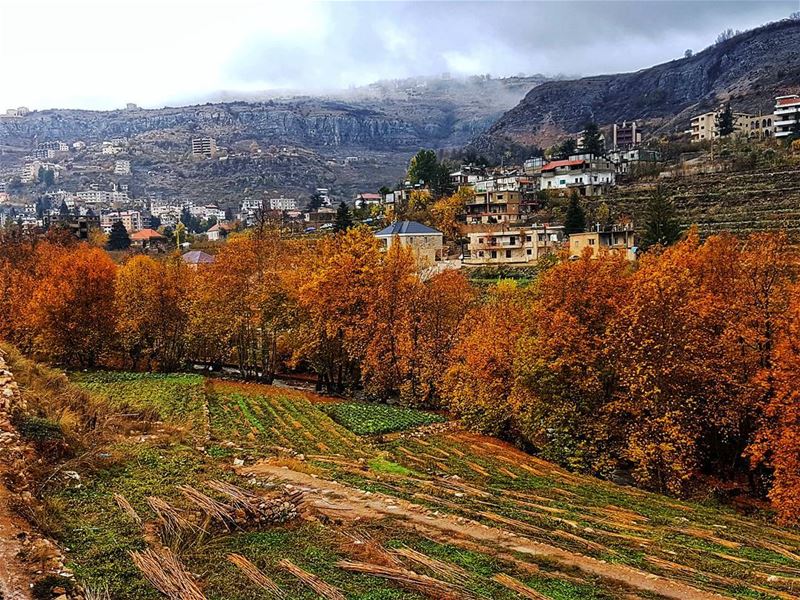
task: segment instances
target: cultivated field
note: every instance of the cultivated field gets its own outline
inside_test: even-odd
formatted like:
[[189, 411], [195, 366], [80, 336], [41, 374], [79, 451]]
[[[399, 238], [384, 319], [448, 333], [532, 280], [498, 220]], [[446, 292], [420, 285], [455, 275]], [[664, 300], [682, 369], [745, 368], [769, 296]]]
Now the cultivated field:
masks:
[[[387, 600], [433, 598], [560, 599], [653, 598], [800, 598], [800, 532], [778, 528], [765, 519], [747, 518], [718, 506], [691, 504], [570, 473], [492, 438], [467, 433], [438, 415], [391, 407], [338, 402], [285, 388], [209, 380], [197, 376], [83, 373], [71, 379], [96, 400], [140, 423], [135, 429], [110, 441], [86, 468], [74, 467], [81, 479], [56, 477], [43, 489], [47, 511], [39, 524], [60, 542], [78, 580], [95, 589], [108, 588], [111, 598], [149, 599], [161, 597], [135, 564], [149, 547], [164, 566], [173, 551], [189, 582], [179, 597], [239, 600], [262, 598]], [[251, 509], [263, 497], [286, 503], [278, 517], [272, 508]]]

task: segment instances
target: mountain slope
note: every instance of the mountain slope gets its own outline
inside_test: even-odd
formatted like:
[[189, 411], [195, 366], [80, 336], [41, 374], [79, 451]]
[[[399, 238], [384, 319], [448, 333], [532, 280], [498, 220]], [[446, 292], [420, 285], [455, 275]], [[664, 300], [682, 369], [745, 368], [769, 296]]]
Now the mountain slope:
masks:
[[546, 146], [569, 134], [577, 133], [590, 120], [605, 126], [623, 120], [638, 120], [646, 123], [650, 132], [663, 133], [687, 129], [690, 116], [729, 100], [735, 110], [751, 112], [771, 112], [774, 96], [797, 91], [800, 87], [800, 20], [788, 20], [767, 25], [738, 35], [690, 57], [672, 61], [632, 73], [592, 76], [576, 80], [547, 82], [531, 90], [522, 101], [473, 142], [473, 148], [487, 153], [511, 142], [516, 144]]

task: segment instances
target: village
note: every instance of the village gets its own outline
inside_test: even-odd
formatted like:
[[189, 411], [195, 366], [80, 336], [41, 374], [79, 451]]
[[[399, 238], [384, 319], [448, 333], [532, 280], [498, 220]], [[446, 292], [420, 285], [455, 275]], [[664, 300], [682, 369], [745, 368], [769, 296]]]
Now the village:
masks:
[[[317, 236], [358, 222], [371, 227], [386, 249], [394, 239], [413, 248], [421, 268], [445, 269], [486, 266], [532, 266], [551, 254], [566, 250], [571, 258], [607, 250], [635, 261], [638, 252], [636, 226], [629, 215], [620, 214], [587, 223], [578, 199], [603, 197], [640, 172], [664, 179], [714, 169], [713, 143], [724, 139], [753, 140], [781, 139], [794, 134], [800, 121], [800, 95], [777, 96], [773, 114], [755, 115], [732, 111], [730, 104], [692, 118], [683, 136], [691, 145], [711, 149], [709, 162], [708, 153], [683, 153], [678, 161], [667, 162], [653, 145], [643, 143], [643, 129], [634, 121], [615, 124], [603, 131], [593, 124], [540, 157], [531, 158], [518, 166], [480, 166], [464, 163], [456, 171], [430, 153], [425, 157], [432, 163], [418, 172], [432, 181], [407, 179], [394, 189], [360, 193], [353, 198], [334, 198], [328, 188], [317, 188], [307, 199], [295, 198], [276, 193], [246, 198], [235, 208], [222, 208], [219, 203], [163, 198], [132, 198], [128, 183], [133, 170], [125, 137], [96, 143], [52, 141], [39, 142], [17, 176], [0, 181], [0, 226], [9, 223], [41, 230], [61, 223], [82, 240], [95, 233], [110, 236], [116, 223], [125, 230], [121, 247], [153, 252], [183, 249], [189, 261], [213, 261], [213, 247], [232, 233], [266, 222], [293, 236]], [[106, 159], [105, 189], [93, 183], [87, 189], [69, 192], [57, 186], [65, 165], [77, 153], [91, 152]], [[440, 231], [437, 220], [414, 221], [415, 210], [448, 193], [457, 194], [456, 208]], [[189, 153], [193, 160], [227, 160], [213, 137], [193, 138]], [[24, 185], [46, 182], [49, 189], [33, 199], [25, 190]], [[29, 114], [28, 108], [9, 109], [4, 118], [21, 118]], [[549, 210], [554, 201], [568, 204], [563, 210]], [[571, 210], [573, 223], [564, 222]]]

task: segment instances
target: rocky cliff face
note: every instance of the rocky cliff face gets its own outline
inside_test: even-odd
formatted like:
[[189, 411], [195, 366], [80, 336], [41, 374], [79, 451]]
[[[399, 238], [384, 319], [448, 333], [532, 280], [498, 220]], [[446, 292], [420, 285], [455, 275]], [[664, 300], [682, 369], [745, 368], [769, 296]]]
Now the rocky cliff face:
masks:
[[405, 150], [432, 147], [460, 146], [482, 131], [521, 99], [528, 90], [545, 79], [537, 76], [524, 78], [459, 80], [427, 80], [407, 88], [372, 87], [337, 96], [278, 99], [256, 102], [234, 102], [152, 110], [110, 111], [50, 110], [36, 111], [23, 118], [0, 118], [0, 144], [27, 148], [39, 140], [100, 141], [115, 137], [130, 137], [159, 131], [171, 133], [175, 144], [183, 143], [193, 136], [213, 135], [224, 145], [243, 139], [251, 139], [270, 144], [287, 144], [315, 149], [358, 148], [369, 150]]
[[547, 82], [531, 90], [522, 101], [472, 143], [477, 150], [487, 152], [508, 143], [547, 146], [570, 134], [580, 131], [587, 120], [606, 125], [625, 120], [639, 120], [648, 124], [651, 132], [668, 132], [686, 129], [691, 115], [711, 108], [729, 100], [734, 110], [749, 112], [772, 112], [775, 95], [797, 92], [800, 87], [800, 20], [774, 23], [736, 36], [690, 57], [672, 61], [633, 73], [588, 77], [576, 80]]

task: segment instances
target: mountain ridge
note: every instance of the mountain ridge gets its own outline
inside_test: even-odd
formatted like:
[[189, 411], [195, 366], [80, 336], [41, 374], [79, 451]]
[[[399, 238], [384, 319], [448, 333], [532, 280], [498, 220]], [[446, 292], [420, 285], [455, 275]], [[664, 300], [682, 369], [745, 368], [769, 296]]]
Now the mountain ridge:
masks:
[[581, 130], [586, 122], [593, 121], [604, 127], [616, 122], [636, 120], [642, 122], [652, 135], [670, 134], [686, 128], [691, 115], [713, 108], [722, 102], [729, 101], [735, 110], [751, 112], [771, 112], [774, 96], [800, 90], [800, 20], [792, 19], [768, 24], [736, 35], [691, 56], [678, 59], [633, 72], [590, 76], [578, 79], [545, 82], [529, 91], [519, 104], [506, 113], [485, 132], [476, 137], [468, 147], [479, 152], [493, 154], [509, 145], [545, 147]]

